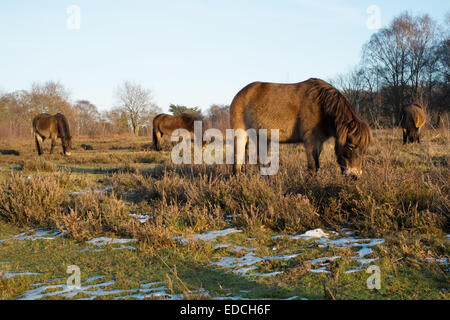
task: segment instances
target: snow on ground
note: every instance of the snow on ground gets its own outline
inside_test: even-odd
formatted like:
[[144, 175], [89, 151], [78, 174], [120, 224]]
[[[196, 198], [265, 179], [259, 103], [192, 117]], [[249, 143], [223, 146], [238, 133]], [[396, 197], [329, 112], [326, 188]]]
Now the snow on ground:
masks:
[[[377, 260], [379, 258], [364, 258], [369, 255], [373, 255], [374, 251], [371, 248], [384, 242], [386, 240], [376, 238], [372, 239], [366, 238], [359, 238], [352, 236], [353, 232], [347, 229], [342, 230], [342, 235], [334, 231], [330, 231], [326, 232], [319, 228], [319, 229], [310, 230], [302, 234], [296, 235], [277, 235], [272, 237], [273, 239], [288, 238], [295, 240], [313, 241], [313, 243], [300, 248], [303, 250], [306, 248], [315, 246], [323, 248], [329, 247], [350, 248], [354, 248], [359, 249], [352, 258], [361, 265], [356, 268], [348, 270], [346, 272], [358, 272], [363, 270], [363, 266], [367, 265]], [[242, 253], [242, 255], [226, 255], [221, 257], [216, 261], [212, 262], [209, 266], [243, 276], [275, 276], [283, 272], [273, 272], [267, 273], [255, 272], [259, 269], [258, 264], [268, 260], [280, 260], [287, 261], [302, 255], [301, 251], [285, 255], [281, 255], [265, 256], [261, 257], [255, 254], [256, 248], [249, 248], [229, 243], [218, 243], [213, 246], [214, 250], [225, 249], [232, 249], [236, 252]], [[225, 236], [229, 234], [243, 231], [232, 228], [227, 229], [211, 231], [201, 234], [194, 234], [189, 239], [216, 242], [219, 236]], [[315, 268], [308, 269], [309, 271], [319, 273], [323, 272], [328, 273], [326, 266], [332, 261], [342, 257], [320, 257], [309, 261]], [[181, 237], [174, 238], [184, 244], [188, 243], [188, 238]], [[272, 250], [277, 251], [278, 247], [273, 247]]]
[[[224, 255], [206, 266], [245, 277], [268, 277], [280, 275], [283, 271], [265, 272], [259, 272], [259, 265], [265, 261], [288, 261], [302, 255], [304, 251], [312, 247], [328, 248], [326, 247], [351, 248], [355, 249], [355, 255], [351, 257], [361, 265], [345, 272], [347, 273], [363, 271], [367, 265], [378, 259], [374, 255], [373, 247], [383, 243], [384, 239], [360, 238], [353, 236], [353, 232], [347, 229], [341, 231], [341, 234], [330, 230], [326, 232], [321, 229], [310, 230], [298, 235], [281, 235], [273, 236], [272, 239], [286, 238], [302, 241], [302, 245], [297, 247], [294, 253], [284, 254], [257, 256], [257, 249], [234, 244], [225, 240], [227, 235], [243, 232], [233, 227], [221, 230], [214, 230], [199, 234], [175, 237], [181, 244], [187, 244], [191, 241], [205, 241], [214, 243], [213, 248]], [[85, 280], [79, 289], [70, 288], [65, 284], [53, 284], [57, 279], [46, 284], [38, 283], [34, 284], [34, 288], [25, 292], [19, 299], [31, 300], [50, 297], [73, 298], [81, 293], [85, 295], [84, 299], [94, 299], [106, 295], [115, 295], [114, 299], [143, 299], [147, 298], [178, 299], [185, 298], [182, 294], [175, 295], [167, 292], [167, 288], [159, 282], [143, 283], [137, 288], [128, 290], [113, 289], [116, 281], [112, 280], [104, 282], [94, 283], [104, 277], [96, 276]], [[137, 249], [130, 243], [136, 243], [139, 239], [124, 239], [104, 237], [99, 237], [86, 242], [86, 247], [80, 251], [102, 251], [104, 246], [110, 246], [114, 249]], [[7, 239], [0, 239], [0, 242], [15, 240], [33, 240], [44, 239], [49, 240], [63, 236], [60, 232], [50, 231], [39, 229], [34, 229]], [[319, 257], [306, 261], [311, 264], [310, 272], [317, 273], [329, 273], [327, 266], [333, 261], [341, 258], [339, 255], [329, 257]], [[4, 277], [10, 278], [18, 276], [33, 275], [40, 275], [32, 272], [14, 273], [4, 273]], [[240, 296], [224, 296], [216, 299], [244, 299]], [[274, 245], [271, 251], [279, 251], [284, 249]], [[448, 264], [448, 260], [443, 259], [436, 262]], [[142, 216], [134, 215], [138, 219], [146, 219]], [[194, 294], [207, 294], [204, 292], [194, 292]], [[249, 242], [255, 238], [247, 238]]]
[[172, 239], [177, 240], [184, 244], [187, 244], [191, 239], [194, 240], [200, 240], [205, 241], [212, 242], [216, 241], [218, 237], [222, 237], [232, 233], [238, 233], [243, 231], [233, 228], [227, 228], [229, 229], [219, 230], [215, 230], [207, 232], [200, 234], [194, 234], [190, 236], [186, 237], [179, 236]]
[[40, 229], [33, 229], [16, 235], [11, 238], [1, 239], [0, 238], [0, 243], [2, 242], [16, 240], [20, 241], [23, 240], [33, 240], [31, 241], [40, 240], [52, 240], [59, 237], [61, 237], [64, 235], [60, 232], [56, 231], [52, 231]]

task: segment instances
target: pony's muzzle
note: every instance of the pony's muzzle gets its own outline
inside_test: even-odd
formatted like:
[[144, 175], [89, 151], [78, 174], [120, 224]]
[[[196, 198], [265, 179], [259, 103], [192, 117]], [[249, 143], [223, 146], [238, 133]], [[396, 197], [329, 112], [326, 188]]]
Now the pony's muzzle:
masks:
[[362, 171], [361, 169], [353, 168], [344, 168], [343, 171], [344, 176], [354, 178], [352, 179], [357, 179], [362, 175]]

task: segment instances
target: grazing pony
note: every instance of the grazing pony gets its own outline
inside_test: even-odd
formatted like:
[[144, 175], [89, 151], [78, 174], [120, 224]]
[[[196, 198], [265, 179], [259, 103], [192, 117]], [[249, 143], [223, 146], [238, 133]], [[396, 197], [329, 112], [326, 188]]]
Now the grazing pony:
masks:
[[[177, 116], [165, 114], [158, 114], [153, 120], [153, 142], [155, 150], [160, 151], [161, 149], [161, 140], [163, 135], [171, 136], [174, 131], [178, 129], [184, 129], [188, 131], [191, 135], [191, 137], [194, 137], [194, 121], [202, 121], [202, 117], [198, 113], [192, 112], [184, 112]], [[204, 145], [203, 141], [201, 145]]]
[[[315, 171], [319, 170], [319, 159], [323, 144], [329, 137], [335, 137], [335, 153], [343, 175], [357, 177], [362, 174], [362, 159], [371, 139], [371, 133], [369, 125], [364, 121], [360, 119], [344, 96], [335, 88], [323, 80], [313, 78], [303, 82], [288, 84], [257, 82], [252, 83], [243, 88], [233, 99], [230, 110], [231, 129], [267, 129], [269, 133], [271, 129], [279, 129], [279, 143], [295, 143], [302, 142], [305, 146], [309, 170]], [[235, 143], [235, 154], [234, 171], [239, 172], [245, 159], [245, 147], [248, 142], [248, 134], [236, 136]]]
[[403, 145], [409, 142], [413, 143], [414, 142], [420, 143], [420, 135], [422, 127], [425, 125], [426, 120], [426, 116], [422, 106], [417, 104], [413, 104], [405, 106], [401, 109], [400, 120], [400, 124], [402, 128], [403, 134]]
[[60, 138], [62, 142], [62, 146], [64, 155], [70, 156], [71, 152], [71, 137], [67, 120], [63, 114], [59, 113], [52, 115], [45, 113], [43, 113], [36, 116], [32, 121], [34, 134], [37, 150], [39, 155], [42, 155], [42, 148], [41, 144], [48, 138], [52, 139], [51, 140], [51, 145], [50, 154], [52, 154], [57, 138]]

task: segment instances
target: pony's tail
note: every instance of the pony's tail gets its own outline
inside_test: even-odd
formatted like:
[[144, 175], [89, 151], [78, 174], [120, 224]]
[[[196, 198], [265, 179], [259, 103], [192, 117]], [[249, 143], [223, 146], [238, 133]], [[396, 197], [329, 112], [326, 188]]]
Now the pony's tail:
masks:
[[152, 131], [153, 145], [155, 150], [159, 151], [158, 139], [157, 132], [158, 128], [158, 124], [156, 120], [158, 119], [159, 115], [153, 119], [152, 126], [153, 126]]
[[38, 117], [36, 117], [38, 116], [34, 117], [32, 122], [33, 132], [35, 134], [40, 134], [38, 135], [42, 136], [38, 129], [37, 124]]
[[155, 149], [157, 149], [157, 140], [156, 129], [154, 125], [152, 131], [153, 144]]
[[[42, 150], [41, 145], [39, 141], [39, 139], [40, 138], [42, 142], [45, 137], [40, 133], [37, 125], [38, 117], [36, 117], [38, 116], [34, 117], [32, 122], [33, 132], [34, 137], [37, 151], [38, 151], [38, 155], [42, 155]], [[39, 136], [39, 138], [37, 137]]]
[[37, 119], [35, 116], [32, 121], [32, 126], [34, 134], [35, 133], [37, 129], [36, 125]]
[[38, 139], [38, 134], [36, 131], [34, 135], [36, 147], [38, 154], [38, 155], [42, 155], [42, 151], [41, 146]]

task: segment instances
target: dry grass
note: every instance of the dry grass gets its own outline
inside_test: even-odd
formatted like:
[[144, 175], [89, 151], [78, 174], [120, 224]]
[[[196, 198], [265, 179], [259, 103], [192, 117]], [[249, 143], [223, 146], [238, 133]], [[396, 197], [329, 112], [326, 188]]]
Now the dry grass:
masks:
[[[231, 175], [231, 167], [226, 165], [209, 165], [177, 166], [170, 163], [168, 152], [138, 152], [149, 142], [145, 140], [125, 141], [127, 147], [131, 146], [135, 151], [123, 150], [124, 141], [110, 140], [85, 140], [76, 143], [90, 143], [94, 150], [79, 150], [70, 157], [56, 155], [37, 158], [24, 142], [18, 146], [25, 159], [18, 160], [13, 155], [5, 156], [5, 164], [18, 163], [23, 172], [7, 174], [0, 182], [0, 215], [12, 223], [22, 226], [57, 226], [77, 239], [84, 239], [103, 233], [132, 236], [157, 244], [172, 245], [171, 237], [182, 232], [199, 232], [231, 225], [245, 230], [266, 229], [286, 233], [295, 233], [318, 227], [338, 229], [348, 225], [359, 233], [379, 236], [399, 232], [438, 235], [449, 232], [449, 143], [449, 130], [427, 131], [423, 144], [402, 146], [400, 130], [379, 130], [374, 133], [375, 140], [370, 147], [364, 168], [364, 175], [359, 181], [351, 181], [342, 177], [337, 169], [332, 142], [328, 142], [321, 157], [322, 169], [316, 176], [309, 175], [306, 169], [306, 161], [303, 146], [282, 145], [280, 151], [280, 170], [276, 176], [260, 177], [255, 166], [248, 166], [245, 173], [237, 176]], [[74, 195], [70, 191], [80, 188], [89, 188], [91, 180], [80, 178], [83, 174], [69, 173], [64, 167], [77, 164], [100, 168], [104, 165], [109, 167], [101, 172], [101, 185], [113, 185], [113, 193], [89, 193]], [[151, 218], [144, 224], [137, 223], [128, 213], [148, 214]], [[156, 168], [143, 172], [140, 165], [157, 164]]]

